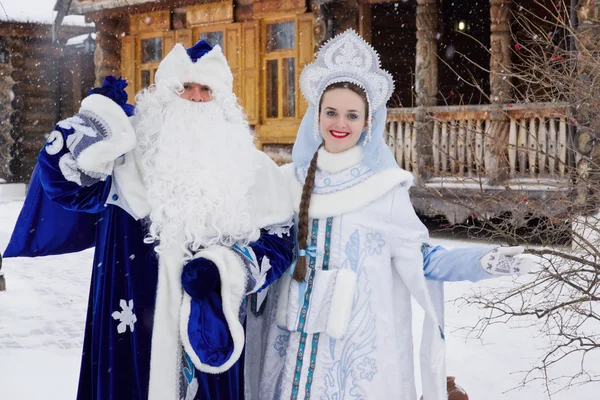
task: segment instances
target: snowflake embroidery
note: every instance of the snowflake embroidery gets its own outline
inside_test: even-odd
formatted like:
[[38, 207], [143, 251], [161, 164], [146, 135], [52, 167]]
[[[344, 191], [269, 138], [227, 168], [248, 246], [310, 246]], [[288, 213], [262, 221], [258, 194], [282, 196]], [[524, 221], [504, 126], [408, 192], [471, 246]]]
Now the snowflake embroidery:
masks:
[[122, 311], [116, 311], [112, 313], [112, 318], [121, 322], [117, 327], [117, 330], [119, 334], [126, 332], [128, 325], [132, 333], [134, 330], [134, 325], [137, 320], [136, 316], [133, 312], [133, 308], [134, 304], [132, 299], [130, 300], [128, 305], [125, 299], [120, 299], [120, 306]]
[[289, 340], [289, 335], [290, 334], [286, 333], [285, 334], [281, 334], [277, 336], [276, 341], [274, 345], [275, 351], [276, 349], [280, 357], [284, 357], [286, 354], [287, 347]]
[[370, 381], [374, 378], [373, 377], [377, 372], [376, 360], [367, 356], [361, 363], [357, 366], [360, 371], [360, 378]]
[[58, 154], [63, 147], [64, 143], [63, 137], [61, 132], [54, 130], [48, 138], [47, 143], [45, 148], [47, 153], [50, 155], [54, 155]]
[[383, 246], [386, 244], [382, 237], [380, 233], [374, 233], [376, 234], [368, 233], [366, 242], [365, 246], [368, 251], [369, 255], [381, 254]]

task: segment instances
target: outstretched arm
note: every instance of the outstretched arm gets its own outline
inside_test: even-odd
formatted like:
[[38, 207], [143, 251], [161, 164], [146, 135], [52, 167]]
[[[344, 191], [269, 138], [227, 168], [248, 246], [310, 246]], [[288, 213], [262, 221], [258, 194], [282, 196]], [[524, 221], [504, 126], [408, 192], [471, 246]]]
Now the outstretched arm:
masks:
[[517, 257], [523, 252], [523, 248], [519, 246], [511, 247], [499, 247], [491, 250], [487, 248], [461, 248], [448, 250], [440, 246], [431, 246], [425, 243], [422, 248], [424, 263], [424, 274], [427, 279], [439, 281], [468, 281], [475, 282], [500, 276], [511, 275], [519, 275], [527, 273], [534, 265], [533, 261], [527, 258]]

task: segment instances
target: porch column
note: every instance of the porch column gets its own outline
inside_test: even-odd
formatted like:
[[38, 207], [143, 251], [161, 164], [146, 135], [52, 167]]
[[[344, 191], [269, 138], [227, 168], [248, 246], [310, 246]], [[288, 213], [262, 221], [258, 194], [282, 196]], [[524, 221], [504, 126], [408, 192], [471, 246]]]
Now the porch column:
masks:
[[[587, 207], [598, 211], [600, 195], [599, 183], [600, 179], [600, 146], [598, 142], [598, 134], [593, 131], [594, 119], [599, 118], [588, 110], [580, 112], [571, 107], [571, 113], [578, 122], [576, 126], [570, 123], [570, 134], [573, 139], [568, 153], [575, 153], [575, 160], [571, 160], [570, 165], [576, 166], [577, 176], [577, 196], [576, 201], [577, 205]], [[583, 81], [592, 87], [598, 79], [597, 64], [597, 57], [600, 52], [599, 40], [600, 36], [599, 30], [600, 26], [598, 22], [599, 12], [598, 6], [593, 0], [577, 0], [576, 17], [571, 13], [571, 19], [576, 26], [573, 26], [577, 40], [573, 40], [569, 50], [576, 53], [578, 79]], [[570, 151], [574, 147], [575, 152]]]
[[416, 141], [417, 165], [413, 166], [416, 179], [418, 183], [422, 183], [431, 175], [432, 167], [432, 144], [434, 123], [430, 113], [424, 107], [435, 106], [437, 102], [438, 82], [437, 77], [438, 73], [437, 50], [436, 36], [438, 32], [438, 15], [437, 0], [417, 0], [417, 7], [416, 16], [417, 36], [415, 78], [416, 101], [417, 107], [415, 127], [416, 131]]
[[510, 121], [508, 117], [502, 110], [502, 105], [511, 100], [511, 84], [508, 75], [511, 64], [511, 38], [509, 20], [511, 9], [512, 0], [490, 0], [491, 36], [490, 76], [491, 112], [490, 125], [486, 128], [485, 149], [485, 157], [486, 173], [492, 184], [497, 184], [508, 178], [509, 170], [507, 147]]
[[94, 86], [101, 86], [105, 77], [108, 75], [120, 76], [121, 45], [120, 34], [123, 30], [118, 19], [103, 18], [95, 21], [96, 27], [96, 48], [94, 54], [94, 58], [96, 81]]

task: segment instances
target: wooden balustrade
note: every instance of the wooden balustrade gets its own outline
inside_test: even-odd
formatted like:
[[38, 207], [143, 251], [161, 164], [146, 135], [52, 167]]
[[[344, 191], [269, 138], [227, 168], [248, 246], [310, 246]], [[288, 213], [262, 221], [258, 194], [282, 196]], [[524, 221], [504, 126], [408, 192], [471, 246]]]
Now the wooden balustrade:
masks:
[[[430, 167], [434, 177], [457, 177], [478, 178], [489, 174], [488, 165], [492, 164], [489, 158], [494, 157], [491, 147], [499, 145], [506, 149], [500, 155], [506, 158], [510, 171], [510, 178], [565, 179], [567, 171], [567, 134], [566, 105], [553, 103], [542, 103], [527, 105], [503, 105], [502, 110], [510, 121], [509, 130], [504, 136], [508, 139], [504, 145], [496, 143], [497, 138], [489, 136], [491, 105], [455, 107], [429, 107], [424, 109], [433, 119], [432, 157], [433, 163]], [[412, 108], [388, 110], [387, 123], [387, 141], [399, 165], [406, 170], [413, 171], [417, 159], [415, 117], [417, 109]]]

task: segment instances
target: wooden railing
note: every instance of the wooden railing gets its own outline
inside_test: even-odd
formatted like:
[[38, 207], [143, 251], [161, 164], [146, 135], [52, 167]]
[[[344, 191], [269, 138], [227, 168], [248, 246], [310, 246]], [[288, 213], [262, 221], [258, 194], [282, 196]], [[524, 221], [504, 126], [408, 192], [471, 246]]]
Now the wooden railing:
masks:
[[[433, 137], [431, 142], [433, 165], [429, 166], [434, 176], [467, 177], [481, 177], [489, 174], [494, 155], [492, 148], [497, 149], [495, 157], [499, 154], [507, 161], [510, 169], [510, 177], [514, 179], [524, 178], [565, 179], [567, 171], [567, 135], [566, 104], [541, 103], [528, 105], [505, 105], [500, 108], [509, 121], [506, 130], [491, 134], [491, 105], [465, 106], [433, 107], [422, 109], [432, 116], [434, 123]], [[414, 170], [417, 158], [416, 147], [416, 130], [415, 126], [416, 108], [388, 109], [387, 124], [388, 143], [401, 167], [410, 171]]]

